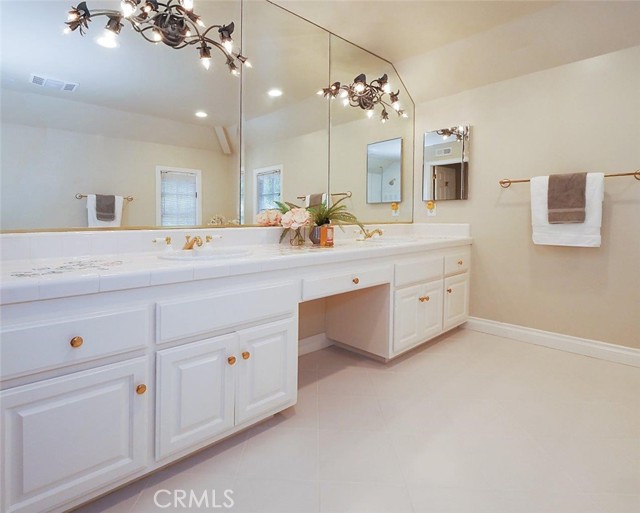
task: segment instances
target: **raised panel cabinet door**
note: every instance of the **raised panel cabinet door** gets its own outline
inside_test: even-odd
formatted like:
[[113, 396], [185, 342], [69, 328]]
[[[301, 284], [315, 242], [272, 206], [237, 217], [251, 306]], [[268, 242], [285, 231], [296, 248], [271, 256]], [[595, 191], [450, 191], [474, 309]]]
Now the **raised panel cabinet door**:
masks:
[[444, 284], [444, 330], [452, 328], [461, 324], [468, 319], [469, 311], [469, 287], [468, 272], [464, 274], [446, 278]]
[[416, 285], [398, 290], [394, 293], [393, 346], [393, 352], [398, 353], [416, 344], [421, 341], [424, 330], [424, 320], [425, 310], [419, 300], [424, 289], [424, 285]]
[[443, 330], [443, 300], [442, 296], [443, 292], [442, 283], [442, 279], [425, 285], [418, 300], [423, 310], [423, 323], [420, 343], [441, 334]]
[[237, 366], [238, 377], [236, 407], [236, 424], [240, 424], [275, 410], [282, 405], [295, 403], [297, 396], [297, 368], [298, 358], [297, 321], [294, 317], [243, 330], [238, 332], [239, 344], [239, 356]]
[[144, 467], [146, 462], [148, 436], [147, 415], [149, 393], [146, 389], [146, 362], [143, 357], [131, 361], [105, 366], [7, 390], [0, 394], [2, 413], [2, 511], [23, 513], [48, 511], [86, 493], [115, 481]]
[[156, 362], [157, 397], [156, 426], [156, 458], [161, 459], [173, 453], [197, 444], [234, 427], [234, 366], [237, 366], [237, 336], [232, 334], [200, 341], [158, 352]]

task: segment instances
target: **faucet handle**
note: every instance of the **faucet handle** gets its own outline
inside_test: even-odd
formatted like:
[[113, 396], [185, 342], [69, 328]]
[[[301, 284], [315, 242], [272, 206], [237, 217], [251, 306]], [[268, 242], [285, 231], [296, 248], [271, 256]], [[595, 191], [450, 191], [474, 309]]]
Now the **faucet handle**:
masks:
[[205, 238], [205, 242], [208, 243], [209, 243], [214, 239], [220, 239], [223, 237], [220, 235], [207, 235]]
[[165, 242], [165, 243], [167, 246], [171, 245], [172, 240], [170, 236], [167, 236], [163, 238], [156, 238], [152, 239], [153, 244], [154, 243]]

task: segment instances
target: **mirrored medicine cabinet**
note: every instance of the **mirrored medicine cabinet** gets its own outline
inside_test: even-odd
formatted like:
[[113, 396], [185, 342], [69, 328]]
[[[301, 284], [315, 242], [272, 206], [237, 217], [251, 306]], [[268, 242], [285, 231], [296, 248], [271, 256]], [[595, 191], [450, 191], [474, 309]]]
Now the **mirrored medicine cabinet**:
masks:
[[468, 189], [470, 128], [467, 124], [430, 131], [424, 134], [423, 153], [423, 188], [422, 197], [423, 201], [440, 201], [468, 199]]

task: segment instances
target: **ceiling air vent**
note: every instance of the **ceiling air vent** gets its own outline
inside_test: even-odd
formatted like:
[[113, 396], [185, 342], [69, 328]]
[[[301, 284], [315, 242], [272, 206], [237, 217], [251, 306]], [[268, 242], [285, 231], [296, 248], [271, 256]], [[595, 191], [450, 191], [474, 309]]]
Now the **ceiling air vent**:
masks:
[[67, 91], [72, 92], [76, 90], [79, 85], [80, 84], [76, 83], [66, 82], [41, 75], [32, 74], [30, 78], [30, 82], [31, 84], [50, 89], [55, 90]]
[[436, 152], [436, 156], [440, 157], [441, 156], [446, 156], [451, 154], [452, 153], [452, 149], [450, 148], [443, 148], [441, 149], [437, 149]]

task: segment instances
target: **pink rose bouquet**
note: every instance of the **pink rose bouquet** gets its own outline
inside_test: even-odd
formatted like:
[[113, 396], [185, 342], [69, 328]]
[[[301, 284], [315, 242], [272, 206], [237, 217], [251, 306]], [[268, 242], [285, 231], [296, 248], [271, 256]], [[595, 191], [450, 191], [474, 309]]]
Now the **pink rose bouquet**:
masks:
[[269, 209], [271, 210], [266, 210], [257, 214], [256, 219], [257, 224], [261, 226], [280, 226], [282, 217], [281, 211], [273, 209]]

